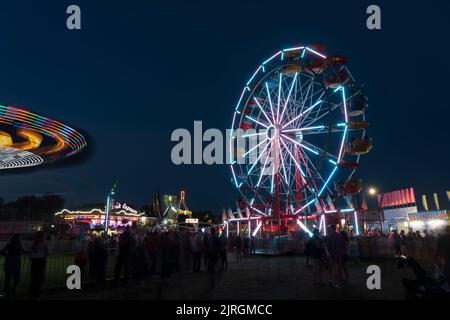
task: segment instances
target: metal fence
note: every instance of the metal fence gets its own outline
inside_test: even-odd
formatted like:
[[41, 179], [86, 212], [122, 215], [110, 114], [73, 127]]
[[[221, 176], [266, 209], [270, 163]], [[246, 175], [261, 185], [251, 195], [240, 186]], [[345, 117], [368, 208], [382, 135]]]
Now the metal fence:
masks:
[[[66, 287], [66, 282], [68, 277], [67, 270], [69, 266], [74, 264], [75, 257], [75, 253], [57, 253], [49, 255], [46, 265], [45, 279], [43, 289], [58, 288], [62, 288]], [[18, 286], [16, 289], [18, 295], [23, 296], [29, 292], [31, 267], [31, 261], [27, 255], [23, 255], [21, 263], [20, 278]], [[108, 256], [106, 267], [106, 278], [108, 279], [113, 277], [114, 273], [114, 268], [116, 257], [113, 251]], [[3, 291], [4, 281], [5, 280], [4, 265], [5, 257], [0, 257], [0, 292]], [[89, 266], [87, 266], [83, 281], [85, 283], [93, 281], [90, 277], [89, 272], [87, 272]]]

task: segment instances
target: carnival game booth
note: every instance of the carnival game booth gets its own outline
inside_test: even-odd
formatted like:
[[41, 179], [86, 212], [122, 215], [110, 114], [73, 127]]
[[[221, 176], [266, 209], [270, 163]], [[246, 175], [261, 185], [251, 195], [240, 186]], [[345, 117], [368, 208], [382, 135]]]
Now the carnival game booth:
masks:
[[434, 234], [438, 234], [444, 231], [444, 230], [449, 224], [449, 212], [445, 210], [438, 210], [434, 211], [428, 211], [412, 213], [408, 213], [408, 227], [414, 231], [418, 231], [421, 232], [425, 230]]
[[[56, 213], [55, 216], [59, 223], [65, 224], [69, 225], [70, 230], [68, 231], [73, 235], [78, 235], [82, 232], [97, 232], [101, 233], [105, 228], [105, 221], [106, 211], [99, 209], [94, 209], [87, 211], [73, 211], [65, 209]], [[144, 213], [139, 213], [135, 210], [130, 208], [126, 209], [126, 205], [120, 207], [120, 210], [116, 204], [110, 214], [109, 213], [108, 234], [114, 234], [121, 233], [122, 230], [127, 227], [136, 227], [140, 224], [144, 223]]]

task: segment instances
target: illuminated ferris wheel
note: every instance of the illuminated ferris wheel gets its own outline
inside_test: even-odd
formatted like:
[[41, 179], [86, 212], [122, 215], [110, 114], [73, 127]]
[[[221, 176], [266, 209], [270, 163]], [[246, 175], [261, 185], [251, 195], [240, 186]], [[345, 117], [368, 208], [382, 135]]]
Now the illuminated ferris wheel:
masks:
[[304, 216], [335, 210], [336, 199], [346, 197], [359, 192], [362, 186], [355, 174], [361, 155], [369, 152], [372, 147], [372, 139], [366, 136], [366, 130], [369, 124], [366, 120], [365, 111], [368, 106], [368, 100], [361, 88], [346, 66], [347, 59], [343, 56], [326, 56], [322, 45], [311, 45], [286, 49], [279, 51], [260, 65], [244, 87], [234, 113], [230, 138], [230, 156], [232, 180], [242, 195], [244, 206], [249, 207], [253, 214], [270, 217], [278, 217], [283, 215]]

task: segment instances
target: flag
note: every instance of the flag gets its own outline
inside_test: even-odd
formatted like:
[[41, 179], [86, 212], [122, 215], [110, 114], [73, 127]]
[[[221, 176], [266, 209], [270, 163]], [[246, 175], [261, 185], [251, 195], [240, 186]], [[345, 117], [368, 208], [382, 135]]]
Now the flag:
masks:
[[440, 207], [438, 198], [437, 193], [434, 193], [434, 199], [435, 205], [437, 210], [440, 210]]
[[225, 208], [223, 208], [222, 215], [222, 221], [223, 221], [227, 220], [227, 216]]
[[414, 190], [414, 188], [410, 188], [411, 192], [410, 190], [411, 193], [412, 203], [416, 203], [415, 195]]
[[422, 203], [425, 210], [426, 211], [428, 211], [428, 205], [426, 195], [422, 195]]

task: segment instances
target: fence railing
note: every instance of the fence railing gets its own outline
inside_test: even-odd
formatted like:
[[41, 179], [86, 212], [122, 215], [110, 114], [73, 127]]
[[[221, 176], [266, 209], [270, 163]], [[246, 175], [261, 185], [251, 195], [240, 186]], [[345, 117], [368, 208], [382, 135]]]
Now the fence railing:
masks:
[[[43, 289], [56, 288], [62, 288], [66, 287], [66, 282], [68, 277], [67, 270], [69, 266], [74, 264], [75, 257], [75, 253], [57, 253], [49, 255], [47, 259], [45, 277]], [[18, 295], [26, 295], [29, 291], [30, 285], [31, 261], [27, 255], [23, 255], [21, 260], [20, 279], [19, 283], [16, 289]], [[114, 267], [116, 259], [116, 255], [112, 252], [108, 257], [106, 267], [106, 278], [108, 279], [114, 277]], [[5, 257], [0, 257], [0, 291], [3, 291], [3, 287], [5, 279], [4, 265], [5, 261]], [[90, 266], [86, 266], [86, 270], [84, 274], [83, 283], [94, 281], [90, 277], [88, 270]]]

